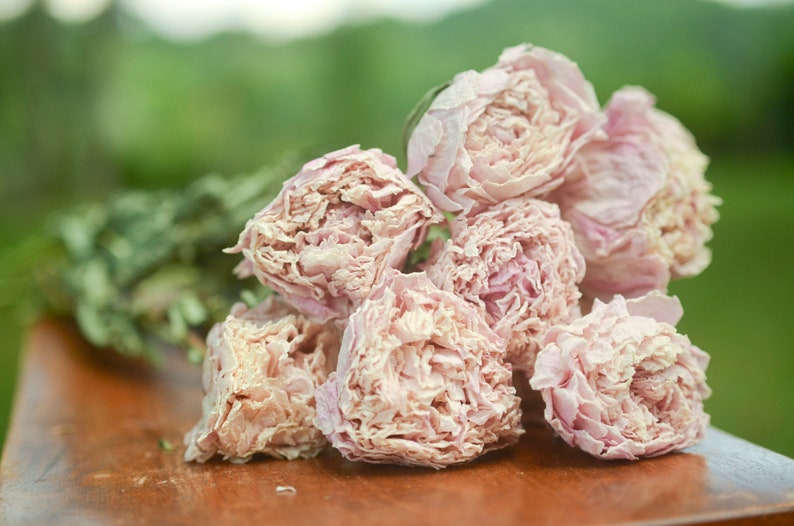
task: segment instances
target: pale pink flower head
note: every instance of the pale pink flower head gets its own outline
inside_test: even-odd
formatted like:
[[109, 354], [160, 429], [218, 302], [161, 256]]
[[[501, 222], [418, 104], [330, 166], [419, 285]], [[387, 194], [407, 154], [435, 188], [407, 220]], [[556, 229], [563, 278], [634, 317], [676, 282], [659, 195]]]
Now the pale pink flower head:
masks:
[[476, 308], [462, 299], [433, 285], [424, 273], [402, 274], [395, 272], [380, 283], [368, 299], [352, 315], [344, 332], [337, 370], [316, 392], [318, 423], [332, 445], [350, 460], [432, 467], [436, 469], [471, 460], [486, 452], [514, 444], [522, 432], [520, 401], [513, 386], [510, 367], [503, 364], [504, 343], [487, 325]]
[[543, 338], [543, 348], [537, 357], [530, 387], [540, 391], [545, 404], [545, 419], [566, 442], [594, 456], [607, 459], [633, 459], [660, 455], [691, 446], [704, 438], [709, 421], [702, 402], [712, 394], [704, 376], [710, 357], [674, 328], [683, 311], [677, 299], [653, 292], [640, 298], [628, 301], [618, 294], [609, 304], [596, 300], [590, 313], [572, 323], [551, 328]]
[[518, 197], [501, 202], [471, 216], [459, 215], [451, 224], [451, 239], [433, 254], [424, 268], [431, 280], [439, 287], [457, 294], [480, 308], [490, 326], [507, 341], [507, 360], [515, 369], [531, 372], [540, 339], [548, 328], [559, 323], [565, 323], [580, 315], [579, 304], [580, 292], [577, 285], [585, 274], [585, 261], [575, 244], [571, 226], [561, 219], [557, 205], [530, 197]]
[[274, 201], [248, 221], [236, 245], [227, 252], [242, 253], [245, 259], [236, 269], [240, 278], [254, 274], [261, 283], [272, 288], [301, 311], [323, 320], [344, 319], [365, 298], [387, 268], [402, 268], [409, 253], [424, 241], [429, 225], [443, 221], [443, 217], [422, 192], [397, 168], [395, 159], [378, 149], [362, 150], [356, 145], [328, 154], [305, 165], [299, 173], [286, 182]]
[[496, 65], [481, 72], [468, 71], [457, 74], [448, 87], [437, 95], [413, 131], [407, 144], [408, 176], [417, 175], [428, 195], [440, 209], [451, 212], [466, 211], [476, 206], [492, 204], [521, 195], [540, 196], [560, 184], [573, 155], [588, 141], [601, 136], [604, 119], [592, 86], [584, 77], [576, 64], [566, 57], [544, 48], [524, 44], [504, 50]]
[[698, 149], [692, 136], [677, 120], [656, 108], [654, 97], [641, 88], [627, 87], [614, 93], [605, 110], [608, 120], [605, 129], [609, 137], [602, 141], [593, 141], [580, 150], [565, 183], [549, 197], [560, 204], [564, 216], [573, 226], [579, 246], [587, 262], [587, 274], [581, 286], [589, 295], [608, 300], [614, 293], [633, 298], [652, 290], [666, 291], [670, 278], [692, 276], [701, 272], [710, 262], [710, 252], [705, 245], [712, 237], [711, 225], [718, 219], [716, 208], [720, 201], [710, 193], [711, 187], [703, 175], [709, 160]]
[[212, 328], [207, 337], [207, 348], [202, 371], [203, 398], [202, 416], [185, 438], [185, 460], [204, 462], [217, 455], [236, 463], [245, 462], [258, 453], [285, 459], [313, 457], [327, 446], [327, 441], [316, 425], [314, 393], [317, 386], [326, 380], [336, 363], [341, 336], [333, 324], [322, 324], [308, 319], [284, 303], [276, 296], [271, 296], [255, 308], [249, 309], [242, 303], [235, 304], [226, 319]]

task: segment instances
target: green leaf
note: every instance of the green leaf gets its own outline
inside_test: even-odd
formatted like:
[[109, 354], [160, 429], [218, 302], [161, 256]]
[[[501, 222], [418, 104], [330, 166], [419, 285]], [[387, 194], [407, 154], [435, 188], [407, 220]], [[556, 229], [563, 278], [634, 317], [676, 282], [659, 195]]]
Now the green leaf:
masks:
[[77, 269], [76, 277], [78, 290], [82, 291], [82, 294], [87, 302], [97, 307], [108, 303], [112, 301], [116, 294], [106, 263], [102, 259], [92, 258], [87, 261]]
[[407, 149], [410, 138], [414, 130], [437, 96], [451, 84], [451, 80], [446, 82], [427, 91], [415, 106], [410, 113], [404, 124], [401, 135], [404, 154], [407, 153]]
[[97, 231], [100, 227], [103, 220], [101, 212], [95, 208], [90, 208], [77, 211], [73, 214], [63, 216], [58, 222], [56, 226], [57, 232], [57, 236], [61, 239], [66, 250], [74, 259], [82, 259], [90, 256], [93, 250]]
[[81, 331], [86, 338], [95, 345], [102, 347], [109, 345], [110, 341], [110, 333], [106, 321], [100, 313], [93, 305], [82, 302], [78, 302], [75, 313], [76, 319]]
[[188, 292], [179, 299], [178, 304], [180, 310], [187, 323], [194, 326], [203, 323], [207, 318], [208, 314], [207, 310], [193, 292]]
[[179, 308], [179, 304], [175, 303], [169, 306], [167, 310], [169, 325], [169, 336], [175, 341], [180, 341], [185, 339], [188, 334], [188, 325], [182, 312]]
[[198, 365], [202, 363], [204, 358], [204, 350], [200, 348], [195, 346], [190, 346], [187, 351], [187, 358], [190, 364]]

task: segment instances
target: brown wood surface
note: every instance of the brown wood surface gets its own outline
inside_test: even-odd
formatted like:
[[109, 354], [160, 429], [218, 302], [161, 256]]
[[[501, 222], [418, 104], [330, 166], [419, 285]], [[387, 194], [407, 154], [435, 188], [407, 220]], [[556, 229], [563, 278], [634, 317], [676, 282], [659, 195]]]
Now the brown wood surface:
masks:
[[[113, 354], [91, 349], [68, 322], [44, 321], [32, 328], [25, 351], [12, 423], [2, 460], [0, 486], [0, 524], [199, 524], [380, 525], [617, 524], [677, 524], [703, 522], [714, 524], [794, 524], [794, 461], [711, 427], [705, 442], [685, 452], [634, 462], [608, 462], [596, 460], [562, 443], [543, 425], [533, 425], [515, 448], [487, 455], [473, 463], [440, 471], [347, 462], [331, 449], [313, 460], [286, 461], [260, 458], [242, 466], [215, 461], [202, 465], [182, 462], [182, 437], [200, 415], [199, 367], [188, 365], [182, 356], [174, 352], [160, 370], [115, 358]], [[174, 451], [160, 446], [161, 439], [176, 445]], [[293, 486], [295, 493], [277, 491], [280, 486]]]

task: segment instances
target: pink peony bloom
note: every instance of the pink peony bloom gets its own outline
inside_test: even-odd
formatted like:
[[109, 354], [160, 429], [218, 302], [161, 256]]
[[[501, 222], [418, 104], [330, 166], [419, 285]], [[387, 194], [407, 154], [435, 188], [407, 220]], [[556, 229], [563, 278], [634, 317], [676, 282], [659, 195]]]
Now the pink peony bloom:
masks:
[[592, 312], [570, 324], [554, 327], [546, 333], [530, 384], [532, 388], [540, 391], [545, 403], [545, 418], [566, 442], [594, 456], [609, 459], [632, 459], [655, 456], [688, 447], [703, 439], [709, 422], [709, 416], [704, 412], [703, 401], [712, 394], [704, 378], [709, 356], [673, 327], [683, 312], [677, 299], [654, 292], [641, 298], [628, 301], [617, 295], [608, 305], [596, 300]]
[[277, 296], [272, 296], [250, 311], [243, 303], [235, 304], [224, 322], [216, 324], [208, 335], [202, 378], [204, 393], [202, 418], [185, 437], [185, 460], [203, 462], [218, 454], [233, 462], [247, 462], [256, 452], [287, 459], [312, 457], [327, 446], [327, 441], [316, 426], [314, 394], [316, 387], [327, 379], [329, 372], [334, 369], [341, 336], [335, 327], [311, 321], [284, 304]]
[[669, 279], [696, 275], [710, 263], [710, 252], [704, 244], [712, 238], [711, 225], [719, 218], [715, 207], [721, 202], [710, 193], [711, 187], [704, 177], [708, 159], [698, 150], [693, 137], [676, 119], [654, 107], [655, 99], [641, 88], [628, 87], [616, 92], [606, 107], [608, 140], [591, 142], [579, 151], [573, 168], [563, 185], [549, 197], [560, 204], [564, 218], [572, 224], [578, 244], [587, 262], [587, 273], [581, 287], [590, 295], [607, 300], [615, 293], [634, 298], [652, 290], [666, 291]]
[[351, 146], [307, 163], [300, 172], [288, 181], [274, 201], [248, 221], [236, 245], [227, 252], [242, 253], [245, 259], [237, 269], [239, 277], [255, 275], [261, 283], [271, 287], [297, 308], [322, 320], [343, 319], [365, 298], [387, 268], [402, 268], [409, 253], [424, 241], [429, 225], [442, 222], [443, 216], [422, 193], [397, 167], [395, 159], [376, 149], [362, 151], [358, 146]]
[[531, 372], [540, 339], [548, 328], [556, 324], [567, 322], [580, 315], [578, 302], [581, 295], [577, 285], [585, 274], [585, 262], [574, 242], [571, 226], [561, 219], [559, 209], [555, 204], [528, 197], [520, 197], [501, 202], [472, 216], [459, 215], [451, 224], [452, 237], [440, 250], [436, 250], [424, 268], [431, 280], [442, 289], [453, 292], [479, 307], [490, 326], [508, 342], [506, 359], [515, 369]]
[[374, 289], [371, 296], [351, 317], [343, 335], [337, 370], [316, 392], [318, 424], [332, 444], [347, 459], [378, 463], [392, 463], [439, 468], [471, 460], [485, 452], [514, 444], [522, 433], [520, 401], [512, 384], [511, 369], [502, 363], [504, 343], [486, 324], [475, 307], [455, 295], [440, 290], [422, 273], [406, 275], [394, 272]]
[[521, 195], [540, 196], [559, 185], [574, 154], [590, 140], [601, 137], [604, 119], [591, 84], [587, 82], [576, 64], [562, 55], [540, 47], [521, 45], [504, 50], [496, 65], [482, 72], [468, 71], [458, 74], [447, 88], [436, 97], [411, 134], [407, 149], [409, 176], [417, 175], [431, 200], [442, 210], [455, 212], [498, 202]]

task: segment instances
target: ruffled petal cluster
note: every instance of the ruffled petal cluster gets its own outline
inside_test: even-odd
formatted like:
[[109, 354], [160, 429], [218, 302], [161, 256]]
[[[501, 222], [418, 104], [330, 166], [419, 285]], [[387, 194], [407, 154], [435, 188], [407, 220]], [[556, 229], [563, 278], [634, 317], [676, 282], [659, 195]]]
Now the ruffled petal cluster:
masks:
[[227, 252], [241, 253], [245, 259], [237, 268], [240, 278], [253, 275], [303, 312], [323, 320], [344, 319], [367, 297], [373, 285], [378, 282], [386, 269], [403, 267], [409, 253], [424, 241], [429, 225], [443, 221], [440, 213], [420, 190], [397, 168], [395, 159], [378, 149], [362, 150], [356, 145], [328, 154], [306, 164], [300, 172], [286, 182], [275, 200], [249, 220], [236, 245]]
[[503, 364], [504, 343], [486, 324], [476, 308], [462, 299], [435, 286], [424, 273], [402, 274], [396, 272], [383, 281], [351, 316], [344, 332], [337, 370], [316, 392], [318, 424], [332, 444], [347, 459], [438, 468], [471, 460], [484, 452], [514, 444], [522, 433], [520, 401], [511, 382], [511, 369]]
[[709, 422], [702, 402], [712, 394], [704, 379], [709, 356], [673, 327], [683, 312], [677, 299], [656, 292], [629, 301], [616, 295], [610, 303], [595, 302], [589, 314], [569, 324], [556, 326], [546, 333], [530, 384], [544, 399], [546, 420], [567, 443], [599, 458], [632, 460], [642, 457], [652, 457], [688, 447], [703, 439]]
[[[512, 382], [515, 369], [544, 400], [546, 421], [568, 443], [602, 459], [629, 459], [654, 456], [689, 447], [703, 438], [709, 421], [702, 402], [711, 395], [704, 376], [710, 357], [674, 328], [683, 312], [679, 301], [664, 294], [671, 279], [699, 274], [711, 261], [707, 244], [719, 202], [703, 175], [708, 162], [680, 121], [656, 108], [653, 96], [638, 87], [618, 90], [603, 110], [576, 63], [557, 53], [527, 44], [505, 49], [494, 67], [460, 73], [415, 113], [407, 146], [408, 173], [424, 186], [420, 190], [381, 149], [342, 148], [310, 162], [285, 184], [275, 200], [249, 220], [230, 253], [243, 254], [236, 275], [256, 278], [279, 295], [251, 311], [240, 305], [209, 333], [204, 372], [203, 418], [185, 438], [187, 460], [204, 461], [217, 454], [234, 461], [245, 461], [257, 452], [288, 459], [316, 455], [328, 441], [348, 460], [439, 468], [472, 460], [489, 451], [514, 444], [522, 434], [520, 399]], [[439, 234], [426, 252], [429, 227]]]
[[705, 245], [712, 237], [711, 225], [719, 218], [716, 208], [720, 200], [711, 194], [711, 186], [703, 176], [709, 160], [699, 151], [691, 134], [673, 117], [655, 108], [654, 97], [641, 88], [629, 87], [615, 92], [605, 110], [607, 139], [592, 141], [578, 152], [574, 165], [564, 184], [550, 198], [560, 204], [564, 218], [572, 224], [578, 244], [587, 262], [587, 274], [581, 286], [589, 295], [607, 300], [614, 294], [635, 297], [653, 290], [666, 291], [669, 279], [698, 275], [709, 263], [712, 255]]
[[327, 441], [316, 425], [314, 391], [335, 367], [341, 336], [333, 324], [322, 324], [308, 319], [285, 304], [277, 296], [272, 296], [251, 310], [241, 303], [235, 305], [226, 319], [212, 328], [207, 338], [208, 349], [203, 363], [202, 383], [205, 394], [202, 405], [202, 417], [185, 437], [185, 460], [204, 462], [217, 455], [234, 462], [246, 462], [256, 453], [288, 459], [313, 457], [327, 446]]
[[469, 71], [458, 74], [446, 89], [435, 98], [411, 134], [407, 148], [409, 176], [417, 175], [428, 195], [440, 209], [451, 212], [464, 211], [522, 195], [539, 196], [560, 185], [573, 156], [588, 141], [601, 136], [604, 119], [592, 86], [584, 77], [576, 64], [564, 56], [544, 48], [526, 45], [505, 49], [496, 65], [481, 72]]
[[580, 315], [579, 304], [580, 293], [578, 285], [585, 273], [585, 262], [575, 243], [570, 225], [561, 219], [558, 207], [552, 203], [529, 197], [518, 197], [501, 202], [471, 216], [459, 215], [451, 224], [451, 238], [433, 254], [424, 268], [431, 280], [442, 289], [452, 292], [479, 307], [489, 325], [507, 341], [507, 360], [515, 369], [531, 372], [543, 333], [554, 325], [568, 322]]

